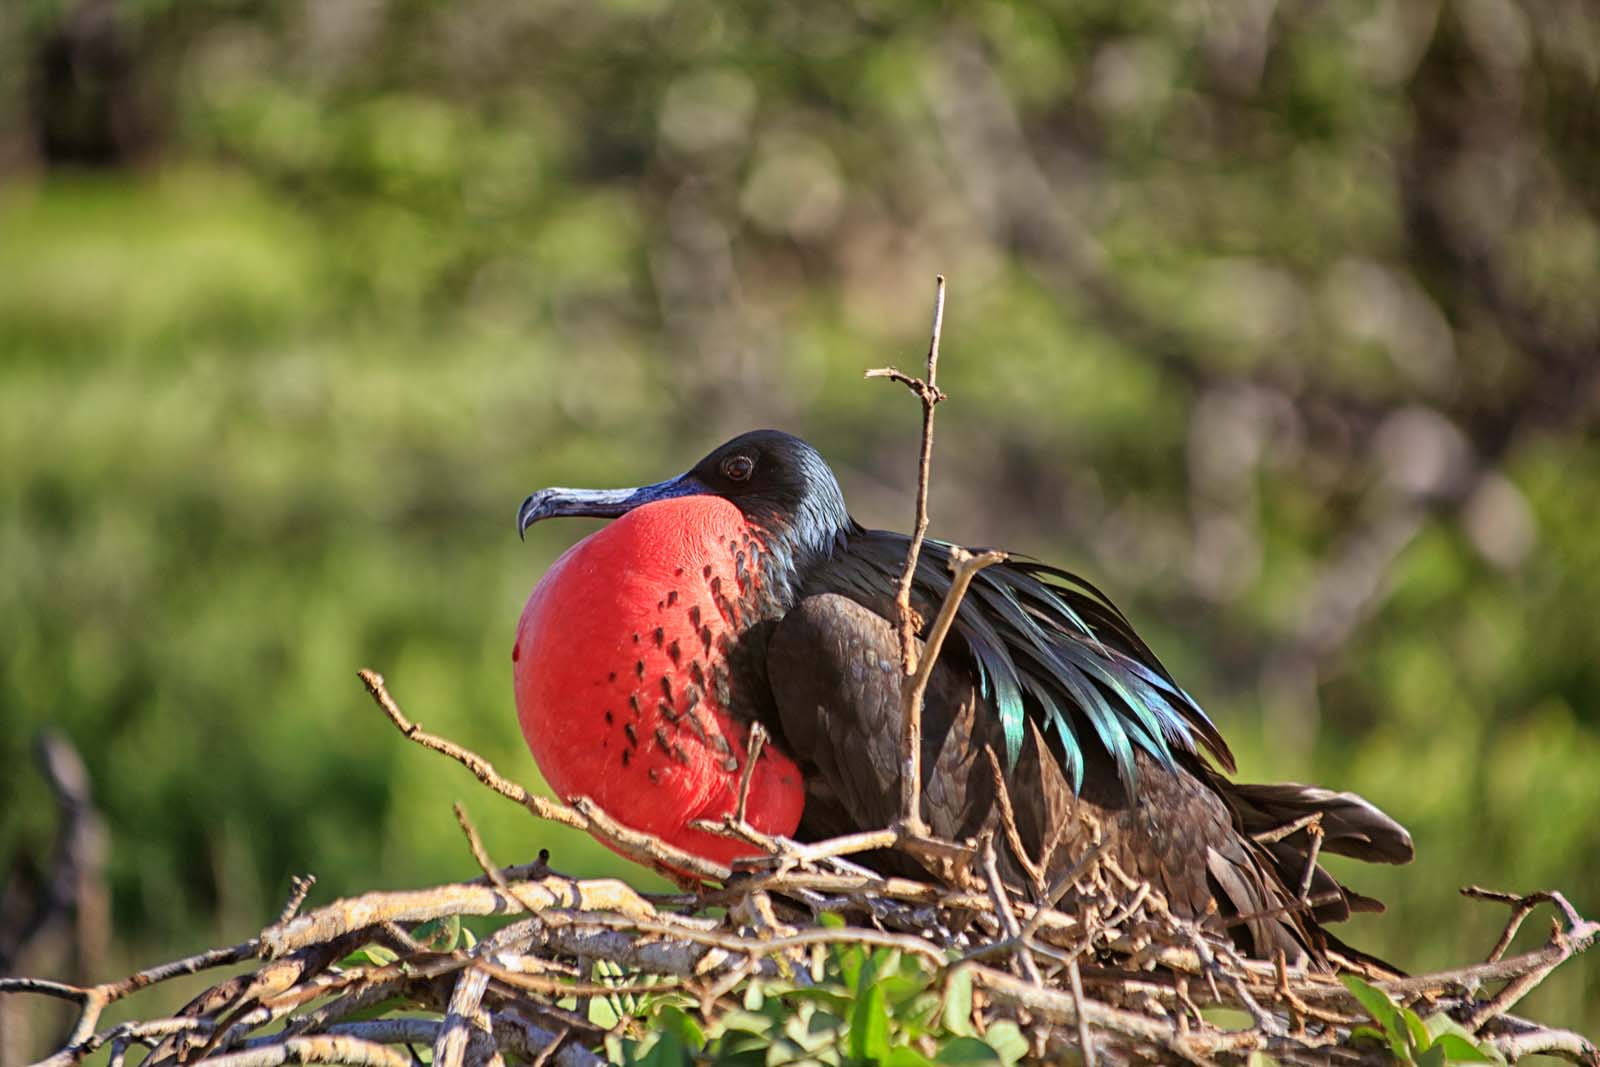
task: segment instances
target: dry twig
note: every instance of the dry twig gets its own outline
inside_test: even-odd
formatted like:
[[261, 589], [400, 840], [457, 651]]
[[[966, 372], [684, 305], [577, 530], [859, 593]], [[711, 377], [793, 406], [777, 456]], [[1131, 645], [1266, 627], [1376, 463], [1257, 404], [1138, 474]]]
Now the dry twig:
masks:
[[[930, 479], [935, 406], [946, 397], [937, 387], [937, 370], [945, 300], [945, 278], [940, 274], [936, 279], [935, 305], [926, 362], [926, 379], [916, 379], [890, 366], [867, 371], [866, 378], [883, 377], [909, 387], [922, 403], [923, 418], [914, 524], [906, 561], [897, 586], [896, 600], [901, 650], [903, 733], [902, 737], [901, 822], [912, 834], [926, 834], [921, 814], [921, 706], [927, 677], [917, 670], [916, 632], [921, 626], [909, 599], [928, 524], [927, 503]], [[937, 656], [931, 648], [925, 658], [930, 661]]]
[[709, 880], [724, 881], [731, 875], [727, 868], [672, 846], [651, 835], [632, 830], [610, 818], [586, 797], [570, 798], [566, 806], [533, 794], [518, 784], [502, 777], [488, 760], [452, 742], [424, 730], [405, 715], [387, 691], [382, 675], [367, 668], [357, 673], [376, 702], [396, 727], [410, 740], [453, 759], [469, 769], [480, 782], [541, 818], [592, 834], [640, 863], [663, 870], [678, 871]]
[[[858, 944], [916, 957], [934, 980], [956, 950], [984, 996], [983, 1025], [1022, 1010], [1047, 1050], [1079, 1046], [1087, 1062], [1237, 1062], [1262, 1049], [1284, 1064], [1377, 1063], [1350, 1041], [1350, 1029], [1365, 1016], [1346, 990], [1328, 976], [1240, 958], [1220, 931], [1176, 919], [1158, 895], [1092, 847], [1037, 905], [1015, 899], [999, 881], [991, 839], [982, 851], [985, 893], [858, 871], [839, 858], [866, 847], [893, 847], [903, 835], [889, 830], [803, 846], [754, 835], [781, 863], [704, 897], [688, 911], [662, 910], [617, 880], [571, 880], [551, 874], [542, 861], [525, 868], [498, 868], [462, 811], [462, 828], [484, 878], [421, 890], [369, 893], [299, 913], [291, 906], [257, 938], [90, 988], [35, 978], [0, 978], [0, 994], [50, 996], [80, 1004], [80, 1020], [65, 1045], [39, 1067], [72, 1067], [107, 1046], [120, 1066], [138, 1045], [157, 1046], [143, 1064], [154, 1067], [176, 1062], [268, 1067], [291, 1062], [348, 1062], [370, 1067], [413, 1067], [406, 1044], [431, 1046], [441, 1067], [499, 1067], [504, 1055], [566, 1067], [597, 1067], [601, 1030], [558, 1005], [567, 996], [640, 996], [672, 989], [692, 990], [712, 1015], [739, 1005], [743, 984], [796, 973], [818, 946]], [[1471, 895], [1509, 904], [1513, 920], [1485, 964], [1381, 983], [1392, 995], [1467, 1019], [1484, 1041], [1509, 1057], [1540, 1052], [1593, 1063], [1594, 1047], [1576, 1033], [1542, 1028], [1505, 1012], [1558, 965], [1600, 940], [1600, 929], [1555, 892], [1519, 897], [1473, 889]], [[255, 969], [214, 986], [178, 1015], [96, 1029], [104, 1007], [144, 988], [225, 964], [249, 961]], [[440, 950], [411, 936], [416, 923], [513, 912], [530, 915], [476, 944]], [[1544, 947], [1514, 956], [1504, 954], [1518, 923], [1540, 903], [1554, 906], [1563, 923]], [[1204, 976], [1215, 1003], [1247, 1010], [1256, 1022], [1244, 1031], [1220, 1031], [1198, 1014], [1186, 976]], [[349, 957], [362, 944], [383, 944], [399, 955], [391, 964]], [[1025, 971], [1020, 979], [976, 961], [1012, 953]], [[1063, 915], [1049, 905], [1070, 887], [1085, 918]], [[600, 963], [621, 981], [593, 984], [576, 961]], [[489, 767], [475, 754], [436, 738], [468, 766]], [[819, 924], [823, 909], [846, 917], [843, 928]], [[773, 918], [768, 896], [788, 902], [782, 923]], [[381, 1019], [351, 1019], [382, 1004], [390, 1009]], [[737, 915], [760, 917], [742, 931]]]

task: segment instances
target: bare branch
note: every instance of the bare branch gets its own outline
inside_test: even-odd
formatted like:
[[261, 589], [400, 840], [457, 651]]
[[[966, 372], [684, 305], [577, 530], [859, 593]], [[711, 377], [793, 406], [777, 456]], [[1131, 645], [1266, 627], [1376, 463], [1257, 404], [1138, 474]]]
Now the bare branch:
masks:
[[1588, 1039], [1570, 1030], [1552, 1029], [1531, 1025], [1526, 1028], [1510, 1033], [1498, 1033], [1489, 1036], [1489, 1042], [1500, 1055], [1510, 1062], [1515, 1062], [1526, 1055], [1544, 1055], [1557, 1057], [1590, 1067], [1600, 1064], [1600, 1050]]
[[[909, 598], [928, 524], [927, 505], [931, 468], [935, 406], [946, 397], [937, 387], [937, 369], [945, 300], [945, 278], [937, 275], [935, 301], [924, 380], [914, 379], [891, 367], [867, 371], [866, 378], [882, 377], [904, 384], [918, 396], [924, 411], [913, 532], [895, 597], [901, 648], [903, 733], [902, 738], [902, 792], [901, 821], [912, 833], [926, 833], [921, 816], [921, 691], [916, 686], [917, 666], [916, 635], [919, 625]], [[937, 655], [936, 650], [930, 649], [926, 657], [931, 662]]]
[[433, 1063], [441, 1067], [462, 1067], [468, 1043], [475, 1030], [480, 1030], [488, 1037], [488, 1023], [481, 1010], [481, 1002], [489, 980], [489, 972], [470, 966], [456, 981], [447, 1012], [434, 1043]]
[[577, 881], [554, 877], [512, 884], [515, 895], [491, 886], [458, 883], [417, 891], [378, 892], [341, 900], [262, 931], [261, 942], [269, 957], [278, 957], [347, 933], [370, 929], [385, 921], [418, 923], [450, 915], [493, 915], [525, 910], [537, 912], [552, 909], [605, 910], [641, 918], [654, 918], [655, 910], [627, 885], [617, 880]]
[[992, 834], [985, 834], [982, 850], [984, 869], [995, 910], [1007, 938], [1015, 947], [1015, 955], [1023, 972], [1035, 986], [1043, 985], [1042, 977], [1025, 941], [1018, 921], [998, 872]]
[[1078, 960], [1074, 958], [1069, 964], [1070, 990], [1073, 1002], [1080, 1050], [1085, 1067], [1096, 1067], [1096, 1058], [1092, 1036], [1088, 1020], [1083, 1009], [1085, 999]]
[[537, 913], [541, 908], [538, 903], [522, 896], [519, 888], [510, 882], [503, 871], [495, 865], [488, 855], [480, 836], [461, 803], [457, 802], [452, 806], [459, 825], [467, 839], [470, 851], [489, 882], [498, 889], [514, 899], [529, 913]]
[[291, 892], [280, 912], [278, 920], [280, 924], [289, 920], [297, 913], [316, 882], [315, 876], [309, 874], [304, 876], [294, 875], [291, 880]]
[[293, 1037], [246, 1050], [209, 1058], [208, 1067], [275, 1067], [290, 1063], [345, 1064], [354, 1067], [414, 1067], [409, 1057], [383, 1044], [350, 1036], [319, 1035], [308, 1037]]
[[744, 766], [739, 781], [734, 819], [738, 823], [746, 823], [746, 812], [750, 788], [757, 761], [767, 738], [766, 728], [759, 722], [754, 722], [750, 728]]
[[488, 760], [473, 752], [424, 730], [405, 715], [390, 695], [380, 674], [368, 668], [357, 673], [377, 704], [406, 737], [424, 747], [448, 756], [469, 769], [480, 782], [541, 818], [592, 834], [638, 861], [660, 869], [674, 870], [705, 879], [723, 881], [731, 875], [727, 868], [622, 825], [604, 813], [585, 797], [569, 798], [569, 804], [564, 805], [530, 793], [521, 786], [501, 776]]

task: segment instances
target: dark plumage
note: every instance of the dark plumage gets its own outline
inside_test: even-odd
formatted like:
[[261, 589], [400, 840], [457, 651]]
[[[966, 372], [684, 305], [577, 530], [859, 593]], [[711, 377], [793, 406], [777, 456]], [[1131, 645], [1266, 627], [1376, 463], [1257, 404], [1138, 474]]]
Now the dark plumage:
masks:
[[[969, 591], [926, 694], [923, 764], [925, 817], [936, 834], [962, 839], [998, 823], [998, 804], [986, 748], [1001, 759], [1024, 847], [1032, 858], [1048, 855], [1048, 874], [1060, 874], [1090, 845], [1092, 821], [1122, 869], [1162, 891], [1177, 914], [1224, 926], [1246, 951], [1268, 959], [1279, 950], [1326, 964], [1341, 948], [1320, 925], [1382, 906], [1343, 887], [1320, 866], [1311, 872], [1312, 913], [1293, 907], [1310, 858], [1306, 830], [1270, 842], [1259, 839], [1316, 812], [1322, 816], [1323, 850], [1376, 862], [1405, 863], [1413, 853], [1406, 830], [1357, 796], [1304, 786], [1235, 784], [1216, 769], [1235, 770], [1221, 734], [1105, 595], [1080, 577], [1032, 560], [1015, 558], [980, 572]], [[733, 715], [760, 719], [804, 774], [805, 802], [798, 833], [807, 839], [887, 825], [899, 814], [899, 655], [892, 600], [909, 542], [902, 534], [865, 529], [850, 518], [833, 473], [809, 444], [777, 431], [755, 431], [722, 445], [682, 477], [635, 491], [547, 490], [524, 503], [519, 526], [553, 514], [617, 514], [654, 500], [700, 494], [719, 495], [739, 507], [753, 535], [753, 581], [741, 584], [741, 635], [728, 654]], [[913, 607], [931, 620], [950, 586], [949, 545], [928, 541], [913, 585]], [[1007, 855], [1005, 868], [1020, 884], [1022, 865]], [[904, 858], [880, 856], [873, 861], [891, 867]]]

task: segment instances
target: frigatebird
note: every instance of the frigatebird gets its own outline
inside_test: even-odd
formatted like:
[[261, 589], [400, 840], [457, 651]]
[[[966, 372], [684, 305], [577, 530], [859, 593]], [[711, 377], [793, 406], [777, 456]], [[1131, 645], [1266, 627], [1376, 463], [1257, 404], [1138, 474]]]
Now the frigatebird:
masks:
[[[518, 715], [527, 742], [547, 782], [562, 797], [587, 796], [616, 819], [695, 854], [725, 862], [750, 853], [750, 846], [691, 826], [733, 812], [752, 724], [761, 722], [770, 737], [751, 772], [745, 818], [758, 830], [810, 840], [891, 825], [900, 806], [901, 672], [894, 596], [910, 543], [906, 534], [866, 529], [851, 518], [835, 475], [813, 447], [782, 431], [758, 430], [733, 438], [678, 477], [636, 489], [547, 489], [529, 495], [518, 511], [518, 531], [557, 515], [615, 519], [567, 551], [536, 585], [522, 615], [513, 652]], [[1000, 799], [988, 752], [1001, 764], [1020, 842], [1032, 861], [1046, 856], [1052, 880], [1089, 848], [1093, 825], [1122, 869], [1162, 892], [1175, 913], [1225, 929], [1246, 953], [1327, 964], [1343, 949], [1321, 926], [1382, 905], [1343, 886], [1315, 862], [1307, 819], [1316, 815], [1323, 852], [1398, 864], [1412, 858], [1412, 840], [1400, 825], [1357, 795], [1295, 784], [1251, 785], [1229, 780], [1235, 762], [1221, 733], [1103, 592], [1073, 573], [1013, 555], [976, 575], [931, 678], [924, 708], [922, 819], [941, 838], [966, 839], [997, 824]], [[950, 587], [950, 544], [928, 540], [913, 578], [912, 607], [931, 621]], [[1014, 879], [1025, 867], [1006, 844], [1004, 867]]]

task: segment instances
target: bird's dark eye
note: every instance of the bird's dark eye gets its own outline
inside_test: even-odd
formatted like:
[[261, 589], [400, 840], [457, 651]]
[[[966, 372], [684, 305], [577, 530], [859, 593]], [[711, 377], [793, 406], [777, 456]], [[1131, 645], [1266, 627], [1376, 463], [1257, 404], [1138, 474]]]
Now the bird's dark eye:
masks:
[[748, 480], [751, 476], [755, 466], [754, 462], [750, 457], [743, 455], [734, 455], [722, 460], [721, 471], [724, 476], [733, 481], [740, 482]]

